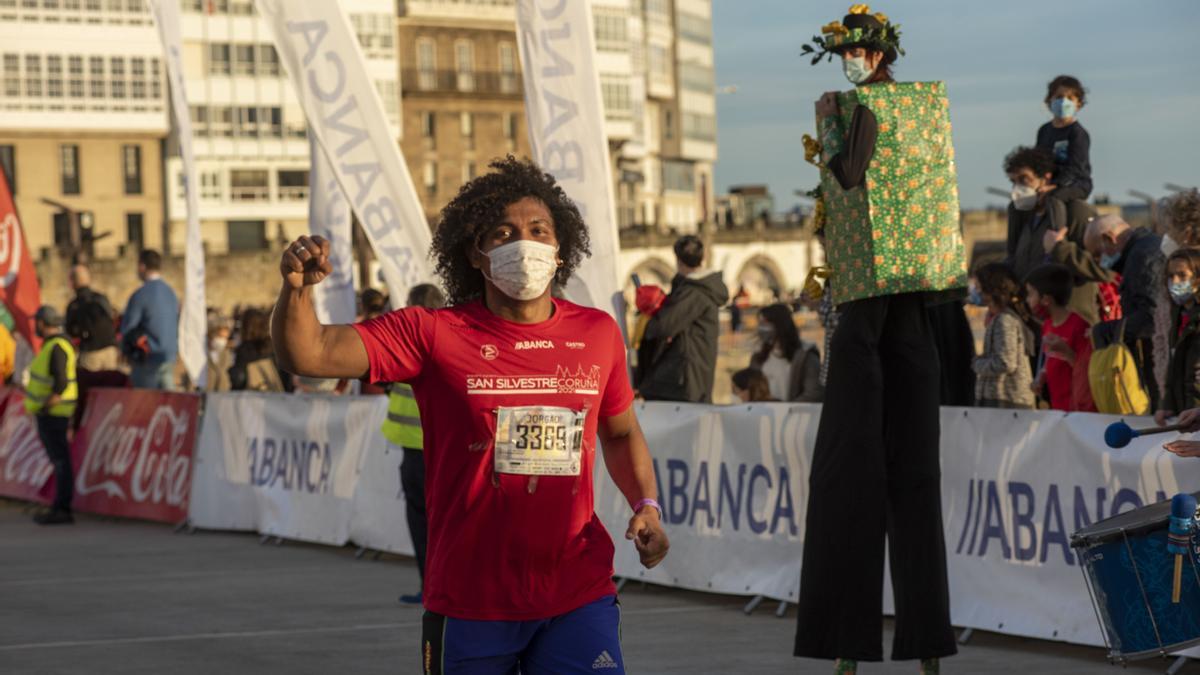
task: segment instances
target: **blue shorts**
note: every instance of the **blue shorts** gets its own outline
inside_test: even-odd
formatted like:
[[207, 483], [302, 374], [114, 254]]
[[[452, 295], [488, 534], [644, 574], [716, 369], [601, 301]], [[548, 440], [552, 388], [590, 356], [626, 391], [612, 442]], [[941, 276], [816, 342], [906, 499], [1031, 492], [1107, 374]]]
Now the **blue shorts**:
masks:
[[423, 618], [422, 672], [428, 675], [551, 675], [560, 674], [621, 675], [625, 673], [620, 646], [620, 609], [615, 596], [610, 595], [560, 616], [532, 621], [483, 621], [456, 619], [427, 611]]

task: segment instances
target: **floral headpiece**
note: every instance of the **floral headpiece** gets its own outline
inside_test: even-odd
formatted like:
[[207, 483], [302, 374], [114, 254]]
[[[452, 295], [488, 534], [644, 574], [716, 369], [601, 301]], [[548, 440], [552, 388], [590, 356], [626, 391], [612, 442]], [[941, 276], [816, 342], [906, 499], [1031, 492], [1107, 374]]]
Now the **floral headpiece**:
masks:
[[892, 23], [886, 15], [880, 12], [872, 14], [868, 5], [856, 4], [849, 7], [849, 12], [841, 22], [832, 21], [821, 28], [822, 36], [814, 36], [811, 44], [803, 44], [802, 53], [806, 55], [813, 54], [812, 65], [816, 64], [823, 58], [830, 58], [843, 50], [855, 47], [865, 47], [881, 51], [892, 61], [898, 54], [904, 56], [905, 52], [900, 46], [900, 25]]

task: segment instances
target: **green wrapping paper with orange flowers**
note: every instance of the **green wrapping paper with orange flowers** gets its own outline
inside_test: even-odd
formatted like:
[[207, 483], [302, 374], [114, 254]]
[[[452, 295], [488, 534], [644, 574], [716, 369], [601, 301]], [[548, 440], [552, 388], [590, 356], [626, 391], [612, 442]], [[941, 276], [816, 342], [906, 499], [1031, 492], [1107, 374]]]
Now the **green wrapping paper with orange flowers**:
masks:
[[943, 291], [967, 286], [967, 268], [959, 220], [960, 216], [948, 101], [943, 82], [886, 83], [861, 86], [838, 95], [840, 115], [818, 122], [824, 162], [842, 151], [855, 106], [866, 105], [879, 122], [875, 152], [867, 170], [864, 185], [845, 191], [827, 168], [820, 169], [825, 212], [827, 245], [834, 303], [838, 304], [866, 298], [921, 291]]

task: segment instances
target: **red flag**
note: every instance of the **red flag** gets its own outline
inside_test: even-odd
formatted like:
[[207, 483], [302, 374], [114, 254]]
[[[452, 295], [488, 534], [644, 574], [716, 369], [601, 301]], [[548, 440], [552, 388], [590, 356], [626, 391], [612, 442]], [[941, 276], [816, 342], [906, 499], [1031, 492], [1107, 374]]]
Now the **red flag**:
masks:
[[34, 317], [41, 303], [40, 288], [35, 269], [15, 207], [6, 177], [0, 171], [0, 299], [5, 305], [15, 321], [15, 332], [23, 337], [36, 352], [40, 347], [40, 340], [35, 334]]

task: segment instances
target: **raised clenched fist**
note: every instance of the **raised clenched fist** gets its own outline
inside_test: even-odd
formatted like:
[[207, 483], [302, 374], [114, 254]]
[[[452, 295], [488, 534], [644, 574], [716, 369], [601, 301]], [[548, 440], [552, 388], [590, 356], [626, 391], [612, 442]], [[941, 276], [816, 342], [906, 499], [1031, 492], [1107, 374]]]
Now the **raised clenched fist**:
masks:
[[332, 273], [332, 265], [330, 259], [331, 243], [324, 238], [319, 236], [301, 236], [286, 249], [281, 258], [281, 274], [288, 285], [295, 289], [319, 283]]

